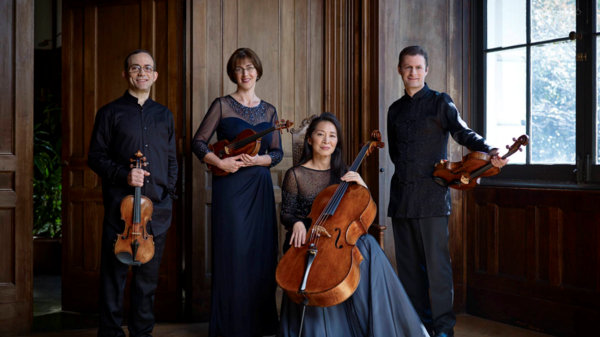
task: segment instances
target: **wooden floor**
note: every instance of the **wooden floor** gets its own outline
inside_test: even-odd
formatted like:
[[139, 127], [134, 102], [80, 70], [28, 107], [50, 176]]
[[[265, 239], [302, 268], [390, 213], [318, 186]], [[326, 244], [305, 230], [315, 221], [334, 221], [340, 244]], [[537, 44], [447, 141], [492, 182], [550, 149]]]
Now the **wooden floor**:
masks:
[[[542, 337], [547, 335], [483, 319], [477, 317], [465, 315], [459, 315], [457, 324], [455, 328], [455, 336], [461, 337]], [[158, 324], [154, 330], [153, 336], [158, 337], [200, 337], [207, 336], [208, 332], [208, 323], [202, 323], [200, 324]], [[28, 336], [43, 337], [95, 337], [97, 330], [92, 330], [33, 334]]]

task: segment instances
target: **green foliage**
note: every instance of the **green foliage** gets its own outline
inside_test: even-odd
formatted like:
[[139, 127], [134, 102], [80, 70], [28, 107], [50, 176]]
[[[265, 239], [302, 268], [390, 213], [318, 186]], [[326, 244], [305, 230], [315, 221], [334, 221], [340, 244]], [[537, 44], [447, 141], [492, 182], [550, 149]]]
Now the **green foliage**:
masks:
[[40, 236], [61, 237], [61, 203], [62, 189], [61, 185], [62, 175], [62, 171], [60, 166], [61, 156], [60, 157], [62, 143], [61, 132], [61, 108], [56, 104], [51, 104], [42, 111], [43, 119], [41, 123], [37, 123], [34, 127], [34, 182], [33, 186], [34, 212], [34, 218], [33, 235]]

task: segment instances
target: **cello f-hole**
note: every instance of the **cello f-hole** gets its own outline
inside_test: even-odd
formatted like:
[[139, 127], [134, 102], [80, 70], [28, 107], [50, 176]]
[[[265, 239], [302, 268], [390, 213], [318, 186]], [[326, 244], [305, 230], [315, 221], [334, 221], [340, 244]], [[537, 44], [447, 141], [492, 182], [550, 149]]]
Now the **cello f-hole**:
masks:
[[338, 250], [339, 249], [343, 248], [343, 245], [339, 245], [338, 247], [338, 242], [341, 234], [341, 230], [338, 228], [337, 227], [334, 231], [334, 232], [338, 232], [338, 234], [335, 242], [335, 246]]

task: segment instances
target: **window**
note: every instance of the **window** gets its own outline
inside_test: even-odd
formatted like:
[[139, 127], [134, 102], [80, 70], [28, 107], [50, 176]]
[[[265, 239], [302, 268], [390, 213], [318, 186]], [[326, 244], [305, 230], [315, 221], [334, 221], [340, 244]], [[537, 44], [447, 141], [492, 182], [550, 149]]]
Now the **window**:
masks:
[[507, 184], [538, 183], [543, 186], [555, 183], [573, 187], [595, 188], [594, 183], [600, 183], [600, 153], [599, 118], [600, 96], [596, 91], [600, 77], [599, 64], [600, 52], [595, 52], [600, 36], [600, 0], [489, 0], [474, 2], [473, 33], [474, 49], [473, 72], [474, 76], [472, 91], [474, 95], [475, 129], [483, 134], [493, 146], [513, 145], [512, 139], [524, 134], [530, 135], [530, 144], [524, 148], [524, 152], [513, 155], [509, 166], [496, 178], [487, 181], [491, 184]]

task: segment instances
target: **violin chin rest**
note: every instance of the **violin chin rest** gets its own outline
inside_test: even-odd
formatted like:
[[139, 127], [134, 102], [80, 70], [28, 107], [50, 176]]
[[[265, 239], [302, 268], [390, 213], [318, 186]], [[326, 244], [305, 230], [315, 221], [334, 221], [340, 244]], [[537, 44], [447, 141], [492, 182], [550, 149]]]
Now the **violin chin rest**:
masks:
[[435, 182], [439, 185], [443, 187], [448, 187], [448, 182], [445, 180], [439, 177], [435, 177], [433, 178]]
[[116, 255], [117, 259], [121, 262], [128, 265], [137, 266], [141, 266], [141, 262], [139, 261], [134, 261], [132, 256], [130, 253], [126, 252], [121, 252], [117, 254]]

